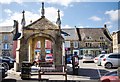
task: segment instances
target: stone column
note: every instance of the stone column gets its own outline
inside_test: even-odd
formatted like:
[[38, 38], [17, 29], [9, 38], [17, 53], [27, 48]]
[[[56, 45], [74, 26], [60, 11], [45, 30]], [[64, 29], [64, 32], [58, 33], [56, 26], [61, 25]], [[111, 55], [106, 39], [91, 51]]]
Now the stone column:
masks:
[[55, 61], [55, 65], [61, 65], [62, 63], [62, 45], [60, 39], [58, 38], [55, 43], [54, 46], [54, 51], [55, 55], [54, 53], [55, 57], [54, 55], [55, 59], [54, 57]]
[[32, 40], [30, 40], [29, 43], [28, 56], [29, 54], [29, 62], [32, 62], [33, 61], [32, 48], [33, 47], [32, 44]]
[[46, 54], [45, 49], [45, 38], [41, 38], [40, 42], [41, 40], [41, 58], [44, 59]]
[[14, 69], [15, 71], [19, 71], [21, 69], [19, 69], [20, 57], [19, 53], [20, 47], [20, 40], [17, 40], [17, 44], [16, 53], [16, 62], [14, 64]]
[[32, 53], [32, 61], [34, 61], [34, 58], [35, 52], [34, 52], [36, 41], [35, 39], [32, 39], [32, 45], [31, 43], [32, 47], [32, 51], [31, 49]]

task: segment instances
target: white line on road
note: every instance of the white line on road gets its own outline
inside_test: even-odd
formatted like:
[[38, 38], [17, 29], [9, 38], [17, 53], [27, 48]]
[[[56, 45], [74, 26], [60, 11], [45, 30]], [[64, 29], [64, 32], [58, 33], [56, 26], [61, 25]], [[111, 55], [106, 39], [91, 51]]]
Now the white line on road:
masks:
[[97, 65], [96, 63], [97, 72], [98, 70], [99, 77], [101, 77], [100, 71], [99, 70], [97, 66]]

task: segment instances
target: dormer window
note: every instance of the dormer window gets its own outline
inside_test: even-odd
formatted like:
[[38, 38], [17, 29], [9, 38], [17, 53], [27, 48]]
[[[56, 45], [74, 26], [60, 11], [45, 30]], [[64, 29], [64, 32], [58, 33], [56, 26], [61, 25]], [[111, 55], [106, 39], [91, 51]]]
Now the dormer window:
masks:
[[92, 38], [89, 36], [85, 37], [89, 40]]
[[104, 38], [105, 37], [100, 37], [100, 40], [103, 40]]

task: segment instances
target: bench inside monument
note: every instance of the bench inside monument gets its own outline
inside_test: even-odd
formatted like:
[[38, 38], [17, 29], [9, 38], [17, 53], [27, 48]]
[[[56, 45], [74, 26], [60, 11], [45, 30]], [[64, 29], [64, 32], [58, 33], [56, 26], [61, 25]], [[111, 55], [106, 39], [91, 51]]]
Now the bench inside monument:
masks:
[[38, 72], [38, 79], [41, 80], [42, 79], [41, 76], [44, 75], [61, 75], [65, 76], [65, 80], [67, 80], [67, 70], [65, 65], [55, 65], [48, 63], [44, 62], [43, 62], [39, 63], [40, 70], [39, 68]]

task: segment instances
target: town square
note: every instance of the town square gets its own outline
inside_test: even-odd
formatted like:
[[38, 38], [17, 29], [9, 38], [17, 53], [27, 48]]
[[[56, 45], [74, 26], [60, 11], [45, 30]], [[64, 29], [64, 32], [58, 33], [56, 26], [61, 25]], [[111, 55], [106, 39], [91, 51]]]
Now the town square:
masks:
[[64, 0], [57, 1], [59, 0], [52, 0], [46, 1], [48, 0], [24, 1], [11, 1], [6, 2], [0, 0], [0, 7], [1, 11], [0, 20], [0, 69], [0, 81], [3, 82], [29, 82], [27, 81], [34, 82], [115, 82], [120, 82], [120, 42], [119, 11], [120, 5], [119, 1], [92, 1], [70, 0], [62, 1]]

